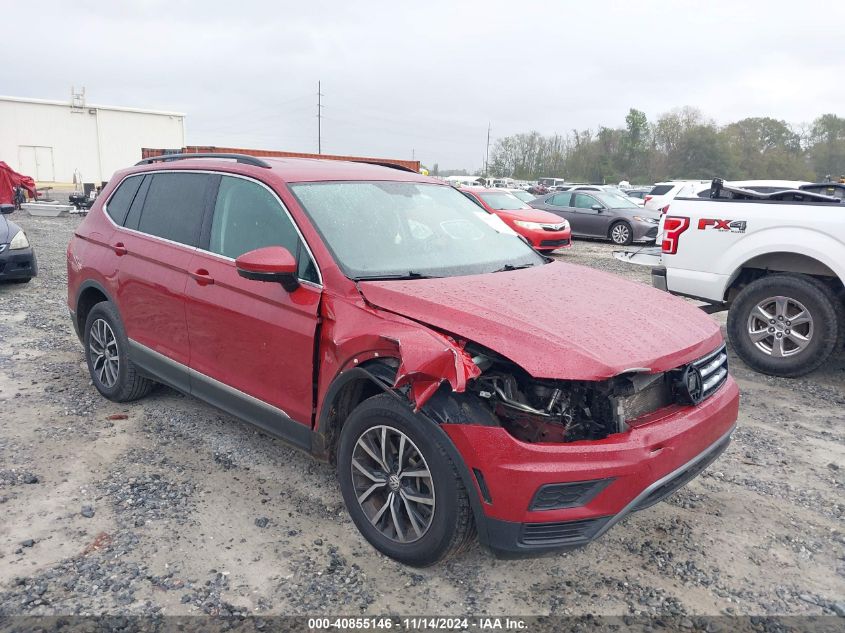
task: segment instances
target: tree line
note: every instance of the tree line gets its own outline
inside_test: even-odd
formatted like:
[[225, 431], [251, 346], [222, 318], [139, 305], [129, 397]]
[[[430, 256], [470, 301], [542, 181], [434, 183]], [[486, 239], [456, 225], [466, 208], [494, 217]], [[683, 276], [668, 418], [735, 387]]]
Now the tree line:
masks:
[[845, 173], [845, 118], [830, 114], [821, 115], [811, 123], [794, 126], [771, 117], [750, 117], [720, 127], [693, 107], [683, 107], [661, 115], [651, 123], [644, 112], [632, 108], [626, 117], [624, 128], [599, 127], [596, 131], [574, 129], [567, 135], [543, 135], [535, 131], [497, 139], [491, 151], [488, 173], [493, 176], [532, 180], [542, 176], [563, 177], [570, 181], [613, 183], [626, 180], [632, 183], [650, 183], [671, 179], [706, 179], [721, 177], [731, 180], [761, 179], [820, 180], [827, 176], [837, 177]]

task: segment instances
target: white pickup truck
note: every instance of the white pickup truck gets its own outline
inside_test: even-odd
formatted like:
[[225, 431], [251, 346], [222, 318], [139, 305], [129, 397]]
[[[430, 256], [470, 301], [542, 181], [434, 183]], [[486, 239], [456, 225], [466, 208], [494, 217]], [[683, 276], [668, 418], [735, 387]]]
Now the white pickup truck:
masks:
[[727, 331], [734, 350], [751, 367], [766, 374], [793, 377], [813, 371], [845, 346], [845, 204], [840, 191], [833, 195], [820, 195], [813, 189], [760, 193], [731, 186], [714, 179], [714, 198], [676, 198], [671, 202], [659, 225], [658, 248], [614, 253], [619, 260], [652, 266], [652, 285], [671, 293], [704, 301], [708, 312], [728, 310]]

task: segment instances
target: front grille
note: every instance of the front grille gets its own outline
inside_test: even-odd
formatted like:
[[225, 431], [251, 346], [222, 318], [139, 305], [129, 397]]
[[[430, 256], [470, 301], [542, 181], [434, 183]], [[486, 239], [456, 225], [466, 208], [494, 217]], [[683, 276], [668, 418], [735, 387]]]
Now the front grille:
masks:
[[[687, 406], [695, 402], [699, 403], [710, 397], [726, 382], [728, 374], [728, 360], [724, 344], [712, 352], [690, 363], [661, 375], [657, 375], [647, 384], [634, 388], [633, 392], [626, 396], [616, 398], [613, 403], [623, 422], [636, 422], [637, 418], [646, 416], [672, 404]], [[702, 380], [701, 397], [695, 401], [690, 400], [683, 388], [683, 377], [689, 366], [693, 366], [700, 372]]]
[[594, 498], [614, 480], [610, 478], [606, 479], [577, 482], [546, 484], [540, 487], [536, 493], [529, 507], [529, 511], [561, 509], [576, 507], [585, 505]]
[[645, 235], [646, 238], [657, 238], [658, 228], [656, 226], [649, 229], [648, 230]]
[[551, 523], [529, 523], [523, 525], [520, 541], [526, 545], [577, 545], [589, 542], [592, 538], [611, 517], [601, 517], [596, 519], [587, 519], [575, 521]]
[[557, 240], [542, 240], [540, 244], [543, 247], [556, 247], [568, 245], [571, 241], [568, 239], [561, 239]]
[[542, 229], [546, 231], [560, 231], [565, 227], [565, 223], [558, 223], [556, 224], [541, 224]]
[[726, 345], [723, 344], [720, 348], [697, 360], [692, 363], [700, 372], [703, 380], [703, 390], [702, 400], [706, 399], [714, 393], [726, 382], [728, 374], [728, 359], [726, 351]]

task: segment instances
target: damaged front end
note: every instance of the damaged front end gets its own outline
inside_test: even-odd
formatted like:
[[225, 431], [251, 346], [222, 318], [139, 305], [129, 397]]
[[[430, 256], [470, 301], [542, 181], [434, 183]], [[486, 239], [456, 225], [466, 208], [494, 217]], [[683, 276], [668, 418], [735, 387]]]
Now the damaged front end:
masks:
[[518, 440], [531, 443], [554, 443], [601, 439], [628, 430], [630, 425], [652, 420], [669, 413], [682, 399], [679, 388], [681, 377], [673, 372], [650, 374], [642, 372], [632, 372], [601, 381], [580, 381], [536, 379], [514, 363], [494, 353], [469, 344], [466, 348], [481, 374], [467, 382], [466, 393], [477, 398], [502, 427]]

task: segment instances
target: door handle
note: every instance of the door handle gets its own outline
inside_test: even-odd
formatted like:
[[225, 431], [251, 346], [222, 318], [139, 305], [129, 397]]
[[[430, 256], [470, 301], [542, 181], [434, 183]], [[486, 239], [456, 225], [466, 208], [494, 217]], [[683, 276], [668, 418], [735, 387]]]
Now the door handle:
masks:
[[209, 272], [205, 269], [200, 268], [193, 272], [189, 273], [192, 278], [196, 281], [198, 285], [202, 286], [214, 284], [214, 278], [210, 276]]
[[112, 247], [116, 255], [120, 256], [127, 255], [128, 251], [123, 242], [117, 242]]

